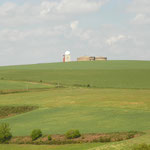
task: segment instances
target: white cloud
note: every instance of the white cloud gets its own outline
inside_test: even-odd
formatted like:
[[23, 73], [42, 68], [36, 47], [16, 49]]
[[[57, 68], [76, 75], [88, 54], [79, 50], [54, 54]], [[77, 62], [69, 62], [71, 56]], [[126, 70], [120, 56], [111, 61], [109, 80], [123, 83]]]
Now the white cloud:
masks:
[[143, 14], [147, 13], [150, 14], [150, 1], [148, 0], [132, 0], [130, 5], [128, 9], [130, 12], [135, 13], [145, 13]]
[[61, 21], [68, 18], [76, 15], [80, 15], [88, 13], [90, 13], [98, 11], [101, 7], [101, 6], [105, 4], [108, 0], [59, 0], [53, 1], [43, 0], [45, 1], [41, 1], [41, 3], [34, 4], [29, 2], [26, 2], [22, 4], [18, 4], [14, 2], [7, 2], [0, 5], [0, 24], [3, 25], [11, 26], [28, 25], [35, 23], [38, 24], [43, 22], [46, 21], [56, 20]]
[[70, 25], [71, 29], [74, 30], [78, 28], [79, 22], [80, 21], [73, 21]]
[[16, 8], [17, 7], [15, 3], [9, 2], [4, 3], [1, 7], [0, 5], [0, 16], [7, 16], [8, 15], [9, 16], [13, 14]]
[[130, 3], [132, 4], [129, 6], [128, 10], [130, 13], [134, 13], [135, 15], [136, 16], [132, 19], [132, 23], [139, 24], [150, 24], [150, 0], [134, 0]]
[[111, 46], [111, 45], [115, 44], [120, 41], [122, 41], [126, 39], [128, 39], [128, 37], [124, 35], [117, 35], [119, 36], [115, 36], [109, 37], [106, 41], [106, 43]]
[[145, 14], [138, 14], [134, 17], [136, 18], [133, 18], [132, 23], [137, 24], [150, 24], [150, 16], [149, 16]]
[[100, 9], [100, 8], [104, 3], [108, 1], [109, 0], [61, 0], [59, 1], [46, 1], [42, 2], [41, 7], [41, 15], [46, 16], [44, 15], [55, 14], [69, 14], [67, 15], [74, 14], [80, 14], [85, 13], [94, 12]]
[[137, 21], [142, 20], [146, 17], [145, 16], [144, 14], [137, 14], [135, 18], [134, 17], [134, 21]]
[[[149, 52], [150, 45], [149, 41], [150, 37], [150, 33], [149, 26], [147, 26], [150, 14], [147, 8], [150, 1], [142, 0], [132, 0], [129, 10], [133, 17], [132, 23], [128, 22], [124, 25], [120, 24], [116, 26], [114, 22], [108, 24], [107, 20], [101, 18], [100, 11], [101, 6], [109, 0], [41, 0], [41, 3], [34, 3], [26, 2], [18, 4], [14, 2], [4, 3], [0, 5], [0, 65], [7, 64], [30, 63], [61, 61], [61, 57], [65, 50], [70, 49], [72, 55], [72, 59], [75, 60], [77, 56], [86, 55], [95, 55], [106, 56], [113, 59], [129, 59], [133, 58], [138, 59], [146, 59], [150, 57], [150, 50]], [[105, 10], [102, 14], [105, 19], [104, 14]], [[126, 25], [129, 28], [125, 28]]]

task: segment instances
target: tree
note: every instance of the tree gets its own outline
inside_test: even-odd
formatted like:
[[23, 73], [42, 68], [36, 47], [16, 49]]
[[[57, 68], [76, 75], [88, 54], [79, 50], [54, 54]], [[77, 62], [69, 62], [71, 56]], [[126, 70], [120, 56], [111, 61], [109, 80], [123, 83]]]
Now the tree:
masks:
[[11, 130], [9, 126], [9, 124], [5, 123], [1, 123], [0, 126], [0, 143], [4, 143], [8, 141], [12, 138], [12, 135], [10, 131]]

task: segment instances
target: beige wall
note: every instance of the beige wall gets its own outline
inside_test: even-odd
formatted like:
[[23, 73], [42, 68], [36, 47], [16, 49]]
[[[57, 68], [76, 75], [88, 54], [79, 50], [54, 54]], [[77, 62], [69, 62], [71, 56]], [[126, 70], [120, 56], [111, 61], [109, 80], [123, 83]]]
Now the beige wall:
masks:
[[[77, 61], [91, 61], [91, 58], [93, 57], [84, 56], [82, 57], [77, 58]], [[92, 61], [106, 61], [107, 59], [107, 57], [95, 57], [95, 60], [92, 59]]]
[[108, 57], [95, 57], [95, 60], [98, 61], [103, 60], [104, 61], [105, 60], [106, 62], [107, 58]]
[[89, 61], [90, 60], [89, 57], [88, 57], [84, 56], [86, 57], [81, 57], [77, 58], [77, 61]]

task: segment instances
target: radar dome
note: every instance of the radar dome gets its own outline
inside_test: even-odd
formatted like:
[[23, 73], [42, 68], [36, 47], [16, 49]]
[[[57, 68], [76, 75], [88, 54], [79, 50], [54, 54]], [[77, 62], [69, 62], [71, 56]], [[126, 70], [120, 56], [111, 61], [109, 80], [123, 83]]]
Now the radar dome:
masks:
[[70, 51], [66, 51], [65, 54], [66, 55], [70, 55]]

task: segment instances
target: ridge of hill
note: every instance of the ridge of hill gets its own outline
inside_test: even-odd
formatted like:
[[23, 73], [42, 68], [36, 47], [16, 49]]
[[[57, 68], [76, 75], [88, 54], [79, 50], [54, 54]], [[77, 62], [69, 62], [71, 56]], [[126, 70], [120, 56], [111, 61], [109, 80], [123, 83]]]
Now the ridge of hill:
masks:
[[30, 81], [37, 82], [41, 82], [41, 81], [45, 83], [57, 84], [67, 86], [91, 87], [104, 88], [124, 88], [145, 89], [149, 89], [150, 87], [150, 79], [149, 81], [150, 73], [150, 61], [98, 61], [96, 62], [79, 62], [61, 63], [39, 64], [31, 65], [0, 67], [0, 79], [7, 80]]
[[33, 64], [23, 65], [5, 66], [0, 66], [0, 70], [15, 69], [22, 69], [45, 70], [49, 69], [54, 70], [90, 70], [88, 69], [97, 70], [108, 70], [129, 69], [150, 69], [150, 61], [145, 61], [127, 60], [110, 60], [108, 61], [94, 61], [76, 62], [72, 62], [64, 63], [60, 62], [56, 63], [49, 63]]

